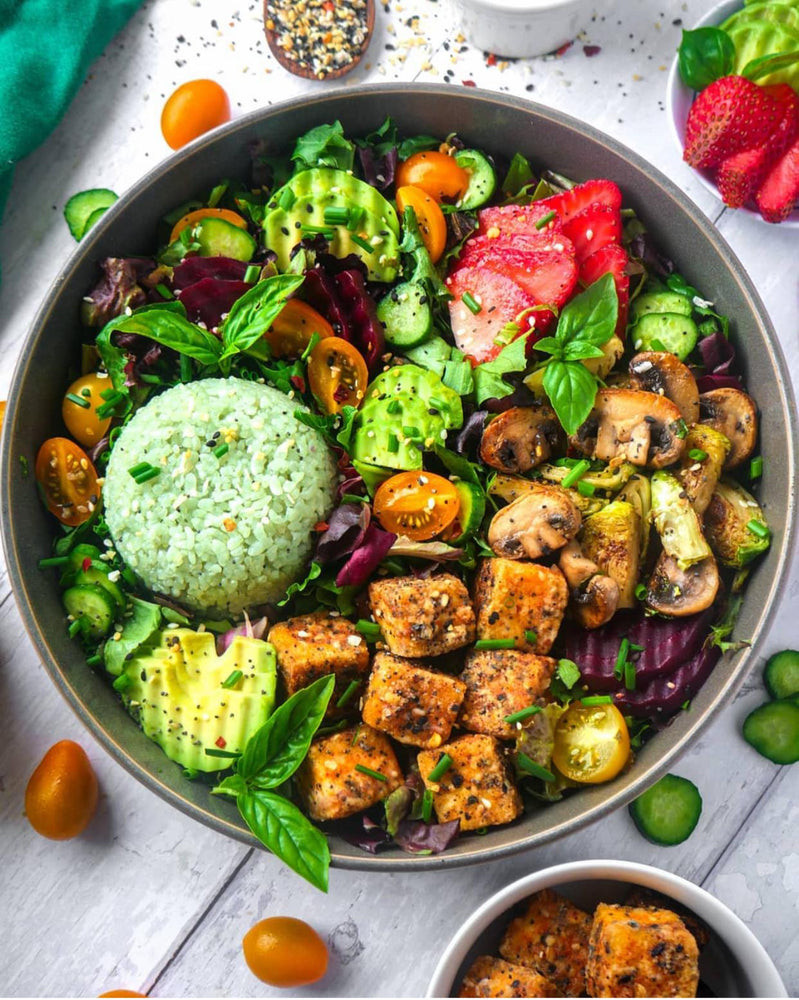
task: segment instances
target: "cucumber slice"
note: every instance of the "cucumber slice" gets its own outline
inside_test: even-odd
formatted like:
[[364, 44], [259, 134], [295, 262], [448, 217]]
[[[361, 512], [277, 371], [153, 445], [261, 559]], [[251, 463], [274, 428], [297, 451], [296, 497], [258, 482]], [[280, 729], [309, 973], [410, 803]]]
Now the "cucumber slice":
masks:
[[74, 585], [96, 585], [103, 589], [111, 596], [115, 603], [117, 616], [121, 616], [127, 607], [127, 598], [119, 586], [109, 578], [108, 571], [105, 567], [101, 569], [92, 566], [85, 570], [80, 570], [75, 574]]
[[787, 698], [799, 693], [799, 651], [789, 649], [778, 652], [769, 658], [764, 671], [765, 684], [772, 698], [777, 699]]
[[82, 633], [90, 639], [97, 640], [107, 635], [113, 626], [116, 613], [116, 603], [110, 594], [102, 587], [92, 584], [70, 586], [62, 595], [62, 602], [67, 614], [82, 622]]
[[696, 786], [686, 778], [668, 773], [629, 806], [631, 816], [640, 832], [649, 840], [662, 846], [673, 846], [684, 842], [696, 827], [702, 811], [702, 798]]
[[454, 483], [460, 499], [460, 508], [457, 519], [461, 529], [461, 534], [453, 540], [453, 544], [457, 545], [474, 535], [479, 529], [482, 523], [486, 507], [486, 500], [484, 491], [476, 484], [462, 480]]
[[386, 342], [395, 347], [410, 348], [419, 345], [430, 335], [433, 325], [433, 315], [428, 293], [423, 285], [407, 282], [398, 285], [379, 302], [377, 309], [377, 316], [384, 325]]
[[92, 189], [75, 194], [69, 199], [64, 208], [64, 216], [70, 231], [76, 241], [80, 241], [90, 228], [108, 208], [118, 200], [117, 194], [109, 189]]
[[694, 321], [688, 316], [672, 313], [656, 313], [650, 312], [642, 316], [631, 330], [630, 338], [636, 351], [663, 350], [674, 354], [683, 362], [695, 347], [698, 340], [698, 329]]
[[496, 173], [489, 159], [482, 153], [473, 149], [465, 149], [457, 152], [454, 158], [457, 164], [469, 173], [469, 185], [458, 207], [464, 211], [473, 210], [487, 203], [494, 193], [497, 183]]
[[193, 229], [193, 238], [200, 246], [199, 255], [205, 257], [226, 257], [245, 262], [250, 262], [257, 248], [256, 242], [247, 231], [219, 218], [208, 217], [200, 221]]
[[635, 317], [639, 320], [641, 316], [650, 313], [671, 313], [691, 317], [693, 310], [692, 303], [687, 297], [679, 293], [668, 290], [646, 292], [635, 299], [632, 304]]
[[746, 741], [763, 756], [775, 763], [782, 765], [796, 763], [799, 759], [799, 706], [792, 700], [780, 700], [766, 703], [749, 714], [743, 724], [743, 735]]

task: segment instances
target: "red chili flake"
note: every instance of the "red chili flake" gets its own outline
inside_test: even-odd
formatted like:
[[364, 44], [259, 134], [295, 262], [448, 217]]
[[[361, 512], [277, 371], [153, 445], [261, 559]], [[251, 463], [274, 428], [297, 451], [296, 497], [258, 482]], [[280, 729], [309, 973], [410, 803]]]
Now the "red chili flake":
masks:
[[574, 42], [572, 41], [568, 41], [555, 51], [555, 55], [558, 57], [562, 56], [573, 46]]
[[328, 530], [329, 526], [328, 522], [322, 521], [318, 521], [314, 526], [314, 531], [319, 532], [323, 532]]
[[489, 53], [486, 62], [487, 66], [495, 66], [497, 62], [497, 56], [493, 53]]
[[226, 741], [224, 737], [220, 736], [215, 742], [215, 744], [218, 748], [223, 749], [227, 746]]
[[323, 4], [323, 9], [330, 13], [335, 13], [335, 7], [334, 3], [329, 0]]
[[85, 557], [82, 561], [82, 571], [87, 572], [91, 567], [92, 561], [90, 557]]
[[302, 393], [306, 392], [306, 384], [305, 380], [302, 376], [296, 375], [290, 376], [290, 381], [293, 387], [298, 391]]
[[475, 88], [477, 86], [476, 85], [475, 81], [471, 80], [462, 80], [462, 84], [463, 86]]
[[597, 45], [584, 45], [583, 48], [584, 53], [588, 58], [593, 57], [597, 55], [601, 52], [601, 46]]
[[350, 390], [343, 384], [339, 384], [334, 391], [333, 397], [336, 402], [342, 403], [348, 400], [350, 395]]

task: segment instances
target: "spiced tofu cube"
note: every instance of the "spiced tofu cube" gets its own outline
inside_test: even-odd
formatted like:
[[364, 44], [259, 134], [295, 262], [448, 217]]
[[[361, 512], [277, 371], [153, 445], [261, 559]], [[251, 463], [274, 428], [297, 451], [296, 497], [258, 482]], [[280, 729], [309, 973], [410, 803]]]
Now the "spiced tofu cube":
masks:
[[375, 656], [362, 709], [363, 720], [374, 728], [386, 733], [399, 742], [423, 748], [437, 748], [448, 739], [460, 709], [466, 687], [462, 680], [430, 669], [422, 662], [400, 658], [388, 653], [379, 653]]
[[389, 578], [372, 582], [369, 587], [369, 597], [373, 617], [380, 626], [389, 651], [397, 656], [422, 658], [440, 655], [468, 645], [475, 639], [475, 617], [467, 589], [461, 580], [452, 574], [442, 573], [426, 579], [411, 576]]
[[562, 995], [554, 985], [532, 969], [510, 963], [502, 959], [489, 956], [479, 956], [472, 964], [464, 977], [459, 994], [461, 998], [472, 997], [499, 998], [558, 997]]
[[506, 930], [499, 947], [500, 954], [509, 961], [533, 968], [552, 982], [566, 997], [579, 997], [585, 993], [585, 966], [588, 956], [592, 917], [564, 897], [551, 890], [542, 890], [531, 897], [524, 913], [512, 920]]
[[517, 724], [506, 722], [504, 718], [541, 701], [547, 693], [556, 664], [555, 659], [513, 649], [500, 650], [473, 651], [467, 654], [465, 667], [460, 677], [467, 687], [459, 719], [459, 725], [469, 731], [494, 736], [500, 739], [513, 739], [518, 733]]
[[[443, 745], [437, 750], [420, 751], [417, 758], [420, 773], [427, 788], [433, 792], [433, 803], [438, 820], [443, 823], [459, 819], [461, 832], [512, 822], [523, 812], [523, 804], [503, 753], [502, 745], [493, 737], [470, 733]], [[428, 777], [446, 753], [453, 762], [439, 778], [432, 780]]]
[[304, 761], [296, 773], [297, 789], [311, 819], [321, 821], [340, 819], [357, 813], [383, 800], [403, 782], [403, 776], [389, 739], [367, 725], [362, 725], [314, 740]]
[[699, 982], [698, 949], [696, 941], [681, 919], [670, 910], [651, 907], [647, 908], [600, 904], [595, 911], [591, 933], [586, 973], [586, 987], [590, 997], [695, 997]]
[[540, 654], [548, 654], [557, 635], [564, 616], [568, 599], [568, 587], [561, 571], [556, 567], [549, 567], [534, 563], [496, 557], [484, 560], [479, 569], [475, 584], [474, 604], [477, 618], [477, 639], [511, 638], [515, 640], [516, 648]]
[[677, 914], [695, 939], [700, 952], [707, 946], [710, 940], [710, 933], [706, 924], [689, 909], [677, 903], [671, 898], [653, 890], [637, 885], [625, 898], [625, 905], [629, 907], [637, 907], [667, 909]]
[[280, 677], [287, 694], [291, 695], [321, 676], [335, 674], [336, 682], [328, 707], [328, 717], [335, 718], [357, 711], [361, 691], [353, 697], [348, 698], [346, 705], [340, 709], [335, 706], [353, 680], [365, 683], [369, 668], [369, 651], [366, 643], [351, 621], [339, 616], [331, 616], [327, 611], [299, 616], [276, 624], [268, 632], [268, 641], [275, 647]]

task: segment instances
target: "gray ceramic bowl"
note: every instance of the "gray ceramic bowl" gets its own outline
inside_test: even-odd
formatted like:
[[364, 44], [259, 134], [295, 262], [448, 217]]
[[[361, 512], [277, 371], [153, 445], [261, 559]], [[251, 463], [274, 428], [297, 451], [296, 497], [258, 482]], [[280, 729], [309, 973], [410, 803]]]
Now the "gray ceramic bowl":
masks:
[[752, 649], [724, 659], [685, 713], [643, 748], [634, 767], [611, 784], [588, 788], [550, 807], [534, 809], [511, 826], [492, 829], [483, 837], [465, 837], [440, 857], [412, 857], [395, 850], [373, 857], [333, 837], [331, 845], [335, 865], [354, 868], [417, 869], [459, 865], [504, 856], [569, 832], [627, 803], [662, 774], [741, 684], [782, 584], [793, 533], [796, 481], [795, 407], [785, 363], [763, 305], [739, 262], [719, 234], [669, 180], [637, 155], [588, 126], [549, 109], [505, 96], [444, 87], [395, 85], [352, 89], [288, 102], [248, 116], [200, 140], [164, 162], [133, 187], [103, 218], [74, 254], [46, 298], [21, 355], [9, 397], [2, 453], [2, 532], [10, 576], [24, 622], [54, 682], [100, 743], [139, 780], [189, 815], [226, 834], [254, 844], [232, 804], [209, 795], [206, 785], [189, 782], [131, 722], [108, 683], [88, 668], [77, 646], [66, 635], [57, 584], [38, 570], [37, 560], [48, 553], [55, 525], [38, 500], [33, 478], [23, 476], [20, 455], [32, 466], [40, 443], [60, 429], [60, 403], [80, 341], [78, 307], [97, 274], [96, 261], [108, 255], [150, 254], [155, 244], [157, 220], [166, 212], [225, 177], [249, 177], [249, 143], [263, 138], [274, 151], [287, 149], [297, 135], [318, 124], [340, 119], [347, 133], [358, 135], [377, 127], [389, 113], [406, 134], [425, 133], [443, 136], [455, 130], [470, 144], [506, 155], [518, 149], [536, 163], [579, 180], [602, 175], [618, 181], [628, 204], [636, 210], [689, 280], [717, 301], [718, 309], [734, 318], [745, 379], [756, 390], [762, 410], [762, 449], [766, 471], [762, 493], [775, 537], [770, 551], [754, 570], [737, 631], [753, 641]]

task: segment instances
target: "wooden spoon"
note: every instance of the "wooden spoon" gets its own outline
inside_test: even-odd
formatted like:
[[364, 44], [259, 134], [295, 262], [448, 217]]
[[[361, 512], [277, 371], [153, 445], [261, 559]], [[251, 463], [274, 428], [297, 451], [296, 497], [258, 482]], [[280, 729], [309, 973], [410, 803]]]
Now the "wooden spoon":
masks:
[[[340, 78], [354, 69], [360, 62], [368, 47], [373, 33], [375, 18], [375, 0], [264, 0], [264, 16], [265, 34], [270, 50], [282, 67], [297, 76], [306, 79], [329, 80]], [[331, 22], [321, 20], [324, 14], [334, 14]], [[339, 61], [338, 56], [346, 52], [346, 61]], [[287, 23], [289, 17], [294, 18], [293, 22]]]

